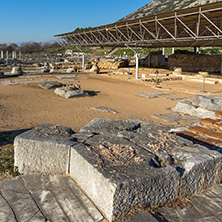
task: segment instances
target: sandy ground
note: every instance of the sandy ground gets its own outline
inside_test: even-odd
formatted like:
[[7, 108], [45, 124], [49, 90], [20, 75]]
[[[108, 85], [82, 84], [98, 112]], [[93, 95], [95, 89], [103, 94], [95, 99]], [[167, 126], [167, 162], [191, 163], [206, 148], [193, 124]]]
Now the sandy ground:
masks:
[[[186, 96], [193, 98], [195, 93], [200, 93], [201, 87], [201, 83], [186, 81], [173, 81], [161, 83], [161, 88], [155, 88], [154, 83], [146, 83], [136, 80], [127, 80], [127, 76], [84, 74], [79, 74], [79, 83], [73, 82], [73, 84], [80, 84], [83, 90], [95, 91], [96, 96], [77, 98], [65, 99], [54, 94], [54, 90], [46, 90], [39, 87], [35, 84], [27, 84], [11, 86], [0, 85], [0, 131], [17, 130], [31, 128], [44, 123], [48, 123], [62, 125], [71, 127], [74, 131], [78, 131], [85, 125], [95, 118], [105, 118], [112, 119], [129, 118], [152, 119], [151, 115], [156, 114], [162, 114], [171, 112], [169, 109], [175, 105], [179, 101], [160, 98], [149, 99], [136, 96], [136, 94], [145, 91], [152, 91], [159, 90], [169, 92], [175, 95]], [[90, 109], [91, 106], [104, 106], [117, 111], [119, 114], [105, 113]], [[212, 93], [222, 93], [222, 85], [208, 85], [205, 88]], [[35, 81], [40, 81], [48, 79], [60, 81], [59, 79], [51, 77], [44, 76], [35, 79]]]
[[[147, 119], [156, 121], [164, 124], [168, 123], [152, 117], [153, 114], [163, 114], [171, 112], [170, 108], [176, 105], [179, 100], [171, 100], [163, 98], [158, 98], [148, 99], [135, 95], [144, 91], [159, 91], [168, 92], [173, 95], [186, 96], [189, 98], [193, 98], [195, 94], [200, 94], [202, 87], [201, 83], [190, 81], [172, 81], [160, 83], [160, 87], [156, 88], [154, 83], [148, 83], [133, 79], [128, 80], [127, 75], [87, 74], [78, 74], [79, 82], [71, 82], [74, 84], [80, 84], [82, 89], [95, 92], [95, 96], [66, 99], [56, 95], [53, 90], [48, 90], [40, 88], [37, 83], [44, 80], [55, 80], [61, 82], [61, 80], [55, 77], [46, 75], [37, 77], [33, 76], [23, 76], [15, 78], [0, 79], [0, 82], [5, 80], [16, 81], [22, 81], [25, 79], [31, 79], [36, 82], [33, 84], [23, 84], [11, 86], [0, 85], [0, 181], [16, 175], [13, 171], [13, 138], [24, 130], [29, 129], [41, 124], [48, 123], [67, 126], [71, 127], [74, 131], [78, 132], [81, 128], [95, 118], [119, 119], [124, 118], [130, 118]], [[206, 84], [206, 89], [209, 94], [222, 94], [222, 86], [219, 84]], [[117, 114], [101, 112], [96, 110], [90, 109], [91, 106], [104, 106], [119, 112]]]

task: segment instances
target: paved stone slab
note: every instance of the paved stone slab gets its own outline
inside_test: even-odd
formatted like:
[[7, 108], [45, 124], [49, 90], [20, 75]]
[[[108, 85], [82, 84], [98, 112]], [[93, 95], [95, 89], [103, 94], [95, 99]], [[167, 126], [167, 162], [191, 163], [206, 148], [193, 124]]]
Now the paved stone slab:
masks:
[[124, 222], [159, 222], [148, 212], [144, 212], [133, 216], [130, 218], [123, 221]]
[[[24, 185], [24, 184], [23, 180], [19, 177], [15, 178], [13, 178], [13, 179], [0, 182], [0, 193], [1, 191], [0, 197], [1, 197], [5, 200], [6, 204], [3, 210], [6, 208], [9, 212], [10, 218], [11, 221], [15, 220], [16, 221], [42, 221], [42, 222], [46, 221], [46, 219], [33, 199], [29, 192]], [[3, 221], [6, 221], [7, 215], [5, 218], [3, 213]], [[10, 213], [9, 208], [10, 208], [12, 213]]]
[[0, 84], [7, 86], [19, 85], [17, 84], [19, 83], [15, 83], [9, 80], [4, 80], [6, 81], [1, 81]]
[[199, 121], [199, 119], [197, 118], [192, 118], [188, 116], [177, 113], [169, 113], [167, 114], [158, 114], [152, 115], [155, 117], [159, 119], [164, 120], [170, 123], [177, 124], [181, 123], [181, 121], [185, 123], [190, 125], [195, 123]]
[[14, 165], [16, 170], [21, 173], [39, 172], [42, 173], [65, 174], [69, 174], [69, 166], [70, 150], [71, 146], [75, 143], [71, 137], [74, 133], [70, 128], [48, 124], [39, 126], [35, 129], [22, 134], [16, 137], [14, 143], [14, 148], [15, 156], [14, 154], [15, 161]]
[[[191, 203], [188, 206], [181, 209], [168, 209], [164, 208], [160, 210], [159, 214], [161, 214], [163, 218], [163, 220], [170, 221], [181, 222], [193, 222], [191, 221], [198, 222], [221, 222], [222, 220], [222, 198], [221, 200], [222, 192], [222, 185], [221, 185], [214, 187], [200, 194], [197, 194], [192, 197], [189, 202]], [[219, 192], [218, 194], [218, 190], [220, 190]]]
[[40, 83], [39, 86], [45, 89], [53, 89], [58, 88], [63, 86], [63, 84], [56, 81], [44, 81]]
[[115, 114], [119, 113], [116, 111], [103, 106], [93, 106], [89, 108], [93, 109], [104, 112], [110, 112], [114, 114]]
[[72, 221], [83, 222], [81, 221], [94, 222], [101, 221], [103, 217], [93, 204], [89, 200], [76, 185], [71, 178], [67, 177], [48, 175], [38, 175], [27, 175], [0, 182], [0, 212], [1, 220], [6, 222], [11, 221], [34, 221], [38, 222], [42, 221], [46, 221], [50, 222], [59, 221], [74, 222]]
[[189, 97], [184, 96], [170, 95], [161, 95], [160, 97], [172, 100], [180, 100], [188, 98]]
[[73, 180], [69, 177], [64, 177], [52, 175], [47, 176], [39, 175], [26, 175], [22, 177], [25, 182], [27, 189], [31, 192], [33, 197], [37, 204], [48, 220], [53, 221], [100, 221], [104, 218], [96, 208], [82, 192], [76, 185]]
[[0, 217], [2, 222], [16, 222], [16, 219], [14, 215], [13, 211], [10, 206], [2, 195], [1, 193], [0, 195]]
[[144, 91], [144, 92], [136, 94], [138, 96], [144, 97], [147, 98], [155, 98], [159, 97], [163, 95], [168, 95], [169, 93], [157, 91]]
[[191, 116], [195, 116], [199, 118], [215, 118], [215, 112], [209, 110], [203, 109], [205, 108], [196, 107], [192, 105], [192, 101], [185, 100], [178, 102], [176, 106], [170, 109], [173, 110], [171, 111], [187, 114]]
[[62, 81], [66, 83], [79, 82], [81, 82], [79, 80], [75, 79], [63, 79]]
[[195, 95], [195, 99], [193, 100], [192, 105], [200, 107], [208, 110], [215, 111], [222, 111], [222, 96], [209, 96], [199, 95]]
[[58, 88], [54, 90], [55, 94], [59, 95], [67, 99], [70, 98], [76, 97], [87, 96], [89, 95], [88, 92], [85, 91], [81, 89], [75, 89], [73, 90], [69, 88], [71, 87], [61, 87], [63, 88]]
[[77, 77], [74, 73], [73, 75], [69, 75], [55, 76], [58, 78], [63, 80], [68, 79], [74, 79], [75, 78], [76, 80]]

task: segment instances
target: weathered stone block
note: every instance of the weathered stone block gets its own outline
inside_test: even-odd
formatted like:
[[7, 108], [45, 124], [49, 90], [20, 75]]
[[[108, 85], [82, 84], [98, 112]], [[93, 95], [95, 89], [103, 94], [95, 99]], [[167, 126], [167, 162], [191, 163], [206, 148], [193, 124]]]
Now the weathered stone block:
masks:
[[209, 96], [199, 95], [195, 95], [195, 98], [192, 103], [195, 107], [196, 106], [209, 110], [214, 111], [222, 111], [222, 96]]
[[199, 118], [215, 118], [215, 113], [213, 111], [207, 110], [203, 108], [197, 107], [194, 106], [191, 101], [185, 100], [178, 102], [176, 106], [170, 109], [173, 111], [182, 113], [187, 114], [193, 116], [195, 116]]
[[84, 144], [77, 144], [71, 148], [70, 174], [81, 187], [99, 208], [103, 211], [110, 221], [114, 220], [126, 212], [130, 209], [135, 207], [140, 204], [146, 206], [163, 204], [176, 198], [178, 193], [179, 183], [179, 174], [174, 167], [167, 167], [157, 168], [153, 166], [152, 160], [155, 156], [123, 138], [96, 135], [94, 137], [90, 137]]
[[[183, 168], [180, 168], [184, 170], [181, 180], [181, 195], [185, 197], [197, 193], [222, 182], [222, 155], [216, 151], [212, 151], [211, 156], [209, 155], [195, 155], [185, 154], [183, 158]], [[179, 159], [181, 158], [176, 157]], [[180, 155], [182, 154], [177, 154]]]
[[82, 132], [86, 132], [104, 134], [115, 134], [115, 135], [122, 131], [132, 131], [137, 130], [140, 126], [140, 121], [129, 119], [117, 120], [119, 121], [103, 119], [95, 118], [88, 124], [79, 131]]
[[61, 87], [63, 88], [58, 88], [54, 90], [55, 94], [59, 95], [66, 98], [66, 99], [74, 97], [88, 96], [89, 94], [83, 90], [82, 89], [78, 89], [74, 90], [69, 89], [69, 87]]
[[73, 144], [75, 144], [72, 137], [71, 137], [74, 132], [69, 128], [55, 125], [46, 124], [41, 126], [40, 126], [35, 129], [24, 133], [16, 137], [14, 143], [14, 147], [15, 169], [22, 173], [38, 172], [41, 173], [64, 174], [69, 174], [69, 165], [70, 149]]

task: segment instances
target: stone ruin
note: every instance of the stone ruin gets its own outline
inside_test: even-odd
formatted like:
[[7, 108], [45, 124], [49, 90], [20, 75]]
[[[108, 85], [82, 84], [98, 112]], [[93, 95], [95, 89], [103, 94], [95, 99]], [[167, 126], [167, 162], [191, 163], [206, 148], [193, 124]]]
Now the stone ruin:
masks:
[[205, 146], [193, 142], [176, 135], [169, 133], [170, 127], [161, 125], [147, 120], [131, 119], [112, 120], [100, 119], [95, 119], [79, 131], [81, 132], [74, 132], [71, 128], [56, 125], [46, 124], [24, 133], [16, 137], [14, 142], [15, 154], [15, 169], [21, 173], [39, 173], [69, 175], [78, 183], [81, 188], [91, 199], [110, 221], [126, 216], [125, 214], [131, 210], [136, 212], [136, 209], [146, 209], [153, 206], [160, 206], [171, 201], [179, 200], [221, 183], [222, 179], [222, 154], [218, 151], [209, 149]]
[[15, 75], [19, 75], [23, 74], [23, 72], [20, 64], [19, 66], [15, 67], [12, 68], [11, 73], [11, 74]]
[[95, 64], [94, 64], [90, 70], [89, 71], [89, 72], [99, 74], [100, 70], [98, 66]]
[[213, 96], [199, 95], [195, 95], [195, 96], [194, 100], [183, 100], [179, 102], [178, 102], [176, 106], [172, 108], [172, 112], [173, 111], [186, 114], [200, 118], [215, 118], [215, 112], [220, 111], [222, 111], [222, 96], [217, 96], [211, 95]]
[[54, 92], [58, 95], [63, 97], [67, 99], [70, 98], [76, 97], [89, 96], [89, 93], [85, 91], [82, 89], [81, 89], [80, 85], [72, 85], [71, 83], [71, 85], [60, 87], [62, 88], [56, 88]]

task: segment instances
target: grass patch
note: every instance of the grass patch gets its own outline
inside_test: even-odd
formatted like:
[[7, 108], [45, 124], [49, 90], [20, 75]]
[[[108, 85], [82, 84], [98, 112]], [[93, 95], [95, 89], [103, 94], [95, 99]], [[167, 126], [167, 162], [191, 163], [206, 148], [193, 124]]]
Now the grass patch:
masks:
[[7, 178], [18, 176], [19, 174], [18, 172], [14, 172], [14, 156], [13, 137], [12, 133], [4, 132], [0, 132], [0, 180], [9, 179]]

